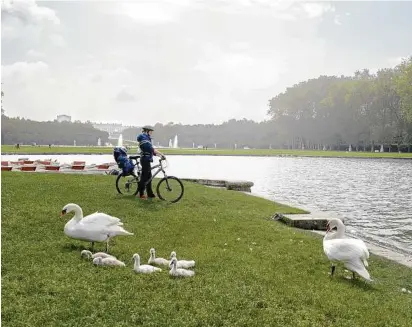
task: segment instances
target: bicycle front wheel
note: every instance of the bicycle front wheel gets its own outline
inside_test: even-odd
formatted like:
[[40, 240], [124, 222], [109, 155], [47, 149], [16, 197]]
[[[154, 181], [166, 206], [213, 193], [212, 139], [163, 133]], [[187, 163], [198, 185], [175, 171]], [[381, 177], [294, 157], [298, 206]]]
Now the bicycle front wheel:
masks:
[[178, 202], [182, 197], [184, 193], [184, 187], [181, 181], [176, 177], [172, 176], [168, 176], [161, 179], [157, 185], [156, 191], [159, 198], [162, 200], [174, 203]]
[[130, 195], [136, 195], [138, 192], [138, 187], [139, 181], [138, 177], [134, 175], [130, 175], [124, 176], [123, 173], [120, 173], [117, 178], [116, 181], [116, 188], [119, 194]]

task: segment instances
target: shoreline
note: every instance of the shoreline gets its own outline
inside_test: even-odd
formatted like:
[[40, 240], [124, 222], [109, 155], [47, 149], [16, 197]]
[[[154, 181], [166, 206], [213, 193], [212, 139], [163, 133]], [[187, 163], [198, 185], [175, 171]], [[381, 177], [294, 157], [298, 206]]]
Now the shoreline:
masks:
[[[220, 156], [225, 157], [229, 156], [234, 157], [281, 157], [304, 158], [321, 158], [354, 159], [391, 159], [412, 160], [412, 156], [410, 157], [381, 156], [343, 156], [335, 155], [337, 156], [327, 155], [312, 155], [290, 154], [240, 154], [218, 153], [166, 153], [165, 156], [178, 156], [176, 155], [185, 156]], [[112, 155], [112, 153], [98, 152], [94, 153], [68, 152], [38, 152], [40, 153], [32, 152], [21, 152], [17, 153], [13, 152], [5, 152], [0, 155], [20, 155], [24, 156], [35, 155], [54, 155], [52, 156], [61, 155]]]
[[[307, 212], [305, 216], [313, 219], [316, 215], [315, 209], [311, 208], [306, 209], [304, 208], [298, 207], [294, 204], [276, 201], [276, 200], [269, 197], [252, 192], [251, 189], [253, 182], [244, 181], [212, 180], [183, 178], [182, 180], [202, 184], [207, 186], [230, 189], [261, 198]], [[408, 255], [390, 247], [386, 247], [364, 240], [368, 247], [371, 253], [380, 256], [408, 267], [412, 269], [412, 260], [408, 259]], [[73, 174], [105, 174], [105, 171], [97, 171], [93, 170], [89, 171], [76, 171], [78, 170], [71, 171], [35, 171], [38, 172], [48, 173]], [[298, 228], [294, 228], [304, 232], [310, 232], [321, 236], [323, 231]], [[240, 184], [233, 188], [228, 188], [228, 184]], [[321, 216], [325, 219], [327, 214], [323, 213]], [[243, 184], [248, 184], [245, 189]], [[337, 213], [332, 215], [336, 217]], [[349, 235], [347, 237], [355, 238]], [[382, 160], [386, 158], [378, 158]], [[370, 159], [368, 158], [360, 158], [363, 159]]]
[[[384, 258], [402, 265], [412, 269], [412, 261], [409, 256], [403, 253], [395, 251], [394, 249], [381, 246], [359, 238], [346, 235], [347, 239], [348, 238], [360, 239], [364, 241], [368, 248], [371, 254]], [[299, 207], [293, 204], [282, 202], [277, 201], [268, 197], [251, 192], [252, 193], [242, 192], [249, 195], [262, 198], [273, 202], [278, 203], [292, 207], [301, 210], [310, 212], [307, 214], [309, 219], [312, 214], [311, 209], [307, 209]], [[300, 229], [302, 228], [290, 227], [301, 232], [305, 233], [309, 233], [316, 237], [322, 236], [322, 239], [326, 232], [318, 230]], [[333, 218], [342, 218], [340, 217], [330, 217]]]

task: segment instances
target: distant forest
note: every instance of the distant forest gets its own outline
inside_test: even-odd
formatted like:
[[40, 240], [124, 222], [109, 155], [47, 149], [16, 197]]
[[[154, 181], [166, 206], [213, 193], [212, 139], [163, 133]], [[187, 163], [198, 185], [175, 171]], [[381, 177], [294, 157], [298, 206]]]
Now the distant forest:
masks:
[[[412, 56], [394, 68], [380, 70], [375, 74], [371, 74], [367, 69], [355, 72], [353, 76], [322, 76], [292, 86], [269, 100], [268, 107], [269, 120], [259, 123], [249, 120], [231, 120], [219, 125], [208, 124], [188, 125], [170, 123], [166, 124], [155, 123], [154, 144], [169, 145], [169, 140], [178, 135], [179, 147], [205, 146], [223, 148], [245, 147], [256, 148], [323, 149], [346, 150], [350, 145], [354, 150], [370, 150], [379, 149], [383, 145], [386, 151], [412, 151]], [[41, 122], [6, 117], [2, 108], [2, 144], [10, 144], [35, 142], [39, 144], [72, 144], [75, 138], [78, 145], [96, 144], [100, 136], [102, 144], [108, 141], [108, 134], [95, 129], [91, 124], [73, 123]], [[123, 139], [134, 140], [140, 131], [140, 127], [126, 129], [123, 133]]]
[[101, 138], [101, 144], [105, 144], [108, 140], [109, 133], [95, 129], [91, 124], [76, 122], [73, 123], [69, 122], [41, 122], [17, 118], [10, 118], [2, 114], [1, 127], [2, 144], [33, 144], [46, 145], [50, 144], [57, 145], [74, 145], [74, 141], [76, 141], [76, 145], [97, 145], [98, 139]]

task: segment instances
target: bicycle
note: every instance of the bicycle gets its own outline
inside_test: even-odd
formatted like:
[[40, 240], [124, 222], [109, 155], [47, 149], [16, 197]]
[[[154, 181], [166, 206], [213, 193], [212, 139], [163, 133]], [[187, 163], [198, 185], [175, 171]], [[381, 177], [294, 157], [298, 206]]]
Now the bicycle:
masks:
[[[152, 170], [158, 168], [156, 172], [152, 176], [146, 183], [146, 184], [150, 182], [161, 172], [163, 173], [163, 177], [158, 183], [156, 189], [157, 196], [162, 200], [167, 201], [171, 203], [175, 203], [179, 201], [183, 196], [184, 192], [184, 188], [183, 184], [180, 179], [174, 176], [168, 176], [165, 171], [164, 163], [165, 159], [161, 158], [158, 164], [151, 167]], [[124, 175], [123, 171], [119, 174], [116, 180], [116, 188], [119, 194], [130, 194], [137, 195], [138, 191], [138, 187], [141, 175], [141, 168], [139, 164], [138, 160], [141, 156], [128, 156], [133, 161], [137, 162], [133, 164], [133, 168], [132, 172], [127, 175]], [[125, 184], [124, 182], [125, 189], [122, 193], [121, 189], [120, 189], [123, 184], [121, 180], [123, 176], [126, 180]], [[175, 196], [171, 195], [173, 191], [175, 191]], [[172, 185], [176, 182], [177, 183], [173, 188]], [[167, 199], [170, 195], [172, 199]], [[163, 192], [163, 187], [166, 189]]]

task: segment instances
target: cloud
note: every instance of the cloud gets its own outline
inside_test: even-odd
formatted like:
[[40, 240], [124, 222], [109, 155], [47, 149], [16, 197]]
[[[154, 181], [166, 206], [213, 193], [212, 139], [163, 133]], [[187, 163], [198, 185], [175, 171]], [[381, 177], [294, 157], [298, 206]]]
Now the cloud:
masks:
[[21, 81], [25, 81], [27, 79], [31, 79], [39, 74], [47, 74], [49, 70], [49, 66], [45, 63], [41, 61], [31, 63], [29, 62], [17, 62], [11, 65], [2, 66], [2, 76], [4, 80], [11, 81], [17, 83]]
[[5, 19], [9, 18], [11, 16], [16, 18], [20, 20], [26, 24], [36, 25], [45, 22], [50, 22], [54, 24], [60, 24], [60, 19], [57, 17], [55, 12], [50, 8], [38, 5], [35, 0], [6, 0], [2, 2], [2, 18]]
[[[7, 113], [12, 116], [29, 117], [40, 117], [40, 111], [47, 115], [48, 111], [53, 111], [57, 108], [48, 106], [50, 98], [57, 95], [51, 95], [50, 92], [56, 92], [55, 84], [56, 82], [50, 70], [50, 66], [41, 60], [36, 62], [17, 62], [10, 65], [2, 65], [2, 75], [3, 89], [6, 95], [3, 100], [4, 106]], [[34, 115], [30, 115], [29, 112], [35, 112]]]
[[33, 49], [31, 49], [27, 52], [27, 56], [29, 57], [36, 58], [44, 58], [45, 56], [45, 54], [41, 52], [37, 51]]
[[335, 12], [334, 6], [329, 3], [318, 2], [320, 3], [304, 2], [297, 0], [282, 1], [264, 0], [215, 0], [201, 1], [179, 0], [159, 0], [154, 2], [144, 1], [125, 2], [117, 4], [113, 6], [109, 5], [105, 7], [105, 12], [120, 15], [128, 16], [140, 24], [155, 25], [161, 24], [176, 23], [180, 20], [182, 16], [191, 11], [209, 11], [230, 14], [260, 14], [268, 15], [280, 20], [289, 21], [297, 21], [298, 19], [305, 18], [313, 19], [318, 18], [329, 12]]
[[[199, 1], [181, 0], [160, 0], [132, 2], [27, 2], [31, 8], [3, 9], [7, 12], [2, 21], [2, 29], [14, 33], [13, 37], [2, 35], [2, 79], [5, 93], [4, 104], [7, 113], [12, 116], [24, 116], [37, 120], [53, 119], [60, 113], [70, 114], [74, 119], [97, 121], [113, 121], [127, 116], [127, 123], [138, 125], [172, 121], [186, 123], [218, 123], [231, 118], [266, 119], [267, 100], [295, 83], [324, 74], [351, 74], [359, 67], [384, 67], [393, 54], [409, 53], [407, 47], [385, 51], [374, 51], [374, 62], [370, 63], [371, 35], [377, 31], [376, 27], [359, 31], [359, 43], [341, 45], [341, 40], [351, 40], [354, 32], [350, 23], [339, 29], [333, 28], [335, 20], [345, 22], [347, 12], [352, 12], [351, 20], [360, 19], [354, 2], [342, 9], [338, 4], [323, 2], [318, 3], [295, 1], [246, 0], [242, 1], [216, 0]], [[136, 107], [140, 108], [146, 109], [144, 118]], [[369, 19], [362, 18], [361, 23], [369, 24]], [[348, 48], [353, 55], [348, 57]], [[33, 8], [47, 8], [39, 11]]]
[[115, 99], [120, 102], [134, 102], [136, 100], [135, 96], [131, 94], [127, 91], [126, 90], [122, 90], [117, 94]]
[[[72, 66], [68, 71], [52, 70], [51, 66], [41, 60], [34, 62], [18, 62], [8, 65], [2, 65], [2, 74], [3, 90], [7, 95], [4, 100], [4, 105], [7, 113], [16, 116], [23, 116], [38, 120], [51, 120], [61, 113], [68, 113], [76, 119], [89, 120], [112, 119], [119, 111], [113, 116], [112, 100], [116, 100], [126, 104], [136, 100], [130, 90], [138, 89], [136, 81], [127, 69], [120, 67], [113, 69], [104, 69], [100, 63], [76, 66]], [[99, 108], [98, 117], [94, 117], [92, 112]], [[129, 108], [120, 109], [127, 112]]]
[[196, 6], [196, 2], [186, 1], [176, 1], [161, 0], [152, 2], [146, 1], [122, 2], [109, 4], [102, 9], [107, 13], [126, 16], [129, 17], [139, 24], [150, 25], [165, 24], [178, 21], [181, 15]]
[[66, 46], [66, 42], [61, 35], [57, 34], [52, 34], [49, 36], [51, 43], [57, 47], [64, 47]]
[[[46, 6], [42, 2], [40, 4], [33, 0], [6, 0], [2, 2], [1, 15], [1, 26], [2, 30], [1, 37], [2, 47], [7, 49], [16, 48], [23, 50], [24, 54], [19, 53], [20, 56], [16, 58], [16, 53], [8, 55], [10, 51], [2, 52], [2, 62], [21, 61], [27, 58], [26, 55], [30, 57], [46, 58], [50, 48], [63, 46], [64, 42], [60, 32], [61, 28], [61, 20], [57, 15], [56, 11]], [[36, 49], [37, 54], [35, 54], [33, 49]], [[39, 56], [41, 51], [44, 55]]]
[[278, 78], [280, 73], [284, 71], [282, 68], [282, 62], [269, 60], [265, 58], [259, 58], [259, 56], [242, 52], [225, 52], [215, 49], [215, 53], [207, 58], [200, 60], [198, 64], [192, 69], [199, 71], [205, 74], [209, 80], [223, 90], [232, 89], [237, 89], [264, 88], [274, 83]]
[[388, 59], [387, 62], [390, 66], [392, 68], [400, 64], [402, 61], [404, 57], [400, 56], [396, 57], [393, 57]]
[[342, 25], [342, 22], [340, 20], [340, 16], [338, 15], [336, 15], [334, 19], [334, 23], [337, 25]]
[[2, 18], [2, 39], [13, 39], [21, 37], [22, 33], [26, 34], [28, 33], [33, 34], [35, 33], [40, 34], [42, 29], [48, 26], [56, 25], [60, 25], [60, 20], [52, 9], [43, 6], [39, 6], [34, 0], [7, 0], [2, 2], [1, 14]]
[[334, 13], [335, 9], [331, 4], [325, 3], [303, 3], [301, 5], [303, 9], [306, 13], [309, 18], [317, 18], [323, 15], [328, 12], [332, 11]]

